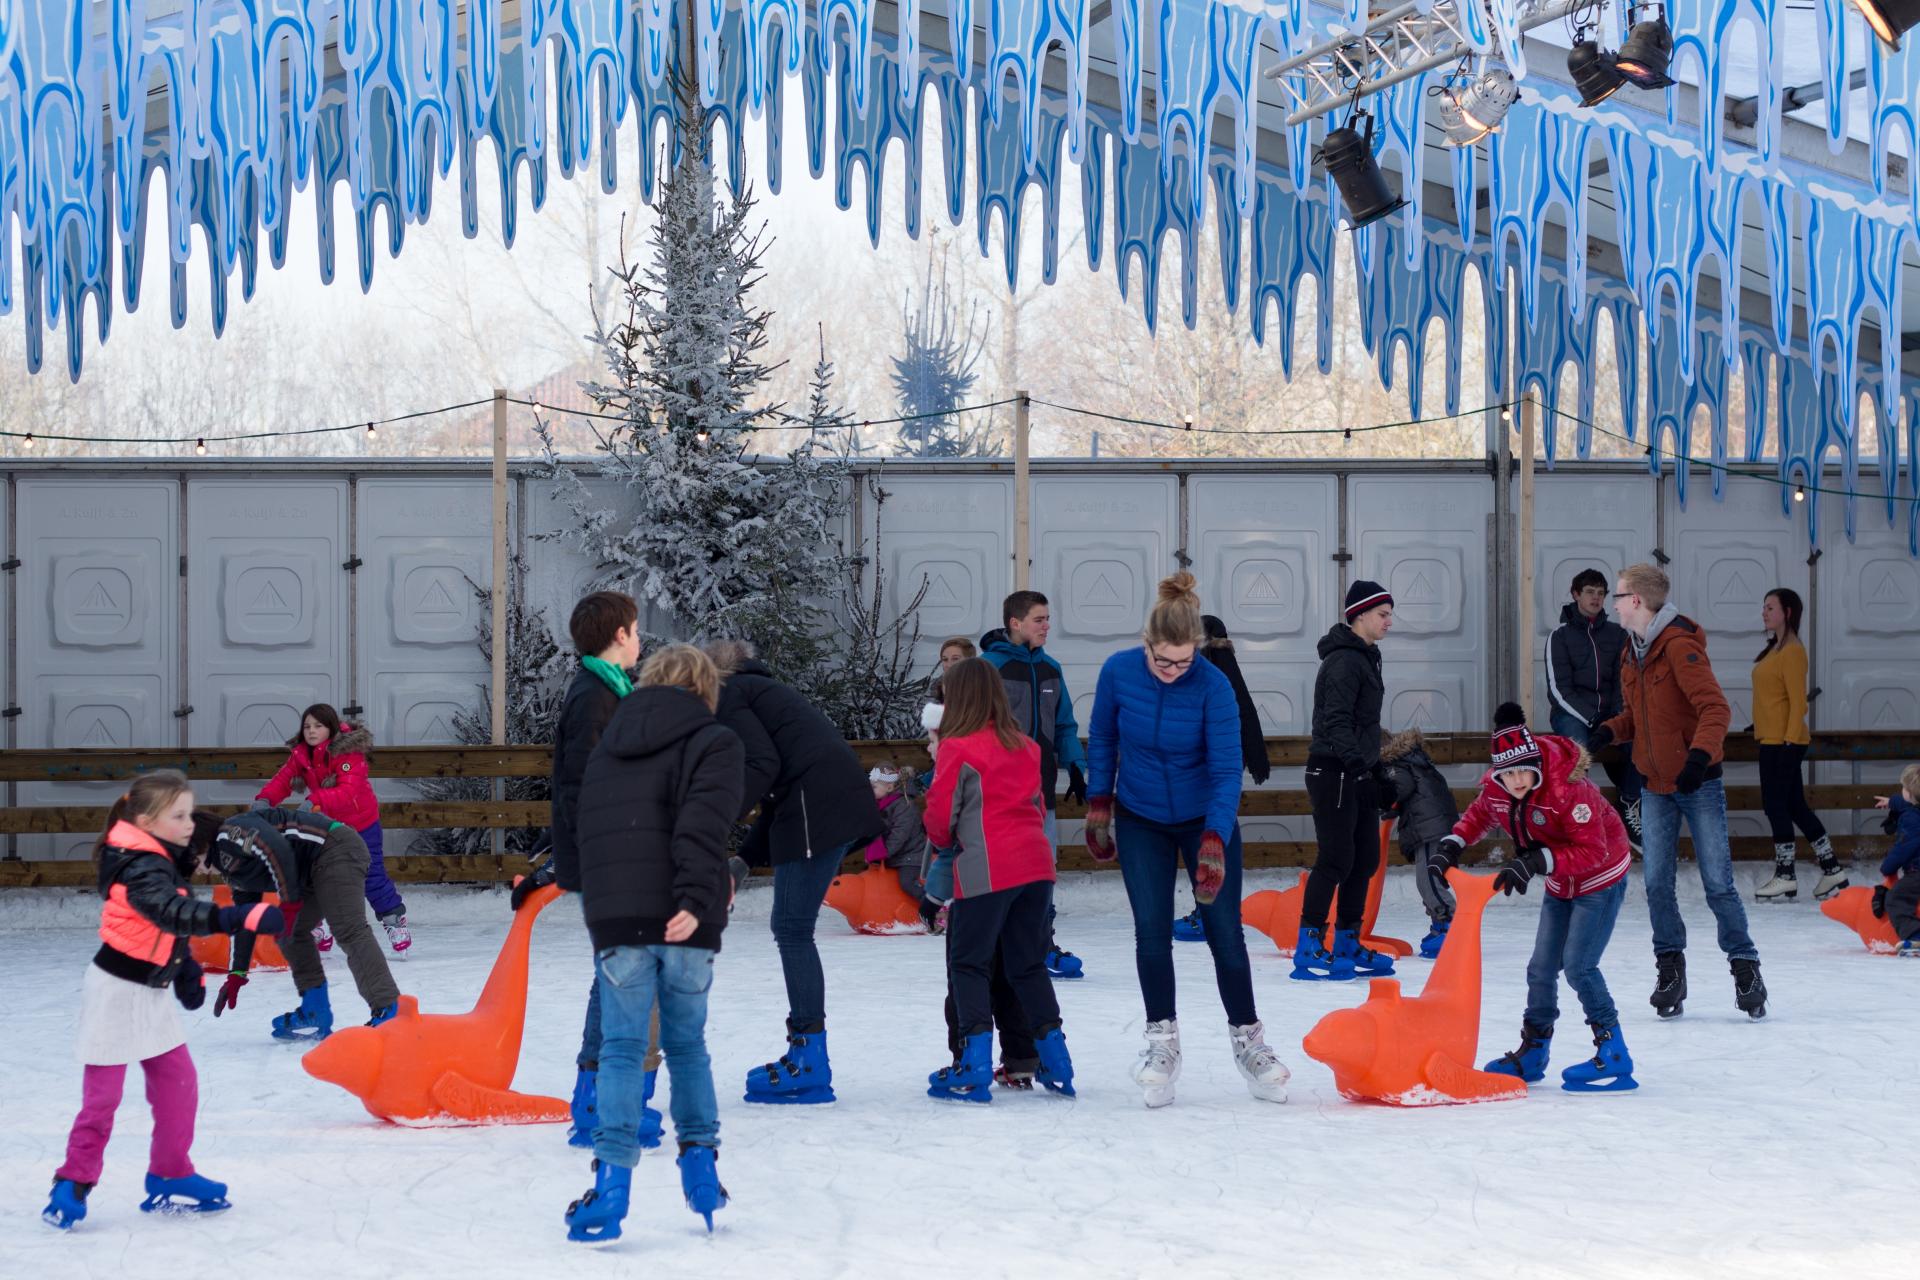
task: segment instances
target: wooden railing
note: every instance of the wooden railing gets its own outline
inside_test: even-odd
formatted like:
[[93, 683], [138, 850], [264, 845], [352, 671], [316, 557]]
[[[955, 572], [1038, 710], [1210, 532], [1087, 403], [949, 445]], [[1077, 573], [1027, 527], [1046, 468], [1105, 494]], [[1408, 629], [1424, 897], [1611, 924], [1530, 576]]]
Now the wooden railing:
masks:
[[[269, 777], [285, 760], [284, 748], [167, 750], [0, 750], [0, 784], [105, 783], [164, 768], [178, 769], [197, 781], [252, 782]], [[376, 750], [371, 767], [379, 779], [541, 777], [550, 773], [551, 749], [545, 746], [387, 747]], [[474, 801], [440, 802], [392, 800], [381, 803], [381, 825], [389, 829], [542, 827], [549, 820], [546, 802]], [[1808, 760], [1821, 762], [1899, 764], [1920, 760], [1920, 732], [1826, 732], [1814, 734]], [[397, 855], [388, 858], [389, 871], [402, 882], [483, 882], [503, 880], [525, 868], [518, 857]], [[0, 835], [93, 834], [105, 825], [105, 804], [68, 804], [0, 806]], [[91, 884], [92, 868], [82, 860], [0, 860], [0, 886]], [[1485, 732], [1428, 735], [1425, 750], [1438, 765], [1485, 765], [1489, 741]], [[1240, 813], [1245, 818], [1296, 817], [1311, 813], [1304, 790], [1274, 789], [1243, 792]], [[1822, 784], [1807, 787], [1810, 805], [1819, 810], [1867, 810], [1888, 785]], [[923, 771], [931, 765], [921, 741], [857, 742], [853, 746], [864, 764], [891, 763]], [[1249, 842], [1244, 850], [1249, 867], [1307, 865], [1316, 848], [1309, 842]], [[1307, 738], [1275, 737], [1266, 740], [1276, 771], [1305, 764]], [[1836, 849], [1865, 858], [1883, 847], [1881, 837], [1834, 834]], [[1728, 786], [1728, 809], [1737, 813], [1761, 810], [1759, 787], [1749, 785]], [[1735, 764], [1757, 759], [1756, 743], [1746, 734], [1727, 738], [1726, 757]], [[1749, 837], [1734, 839], [1735, 857], [1770, 857], [1770, 841]], [[1060, 865], [1071, 870], [1094, 866], [1081, 845], [1063, 846]], [[1084, 816], [1083, 806], [1062, 800], [1058, 816], [1072, 820]], [[1454, 793], [1464, 808], [1475, 793], [1462, 788]], [[212, 806], [218, 812], [236, 812], [245, 806]]]

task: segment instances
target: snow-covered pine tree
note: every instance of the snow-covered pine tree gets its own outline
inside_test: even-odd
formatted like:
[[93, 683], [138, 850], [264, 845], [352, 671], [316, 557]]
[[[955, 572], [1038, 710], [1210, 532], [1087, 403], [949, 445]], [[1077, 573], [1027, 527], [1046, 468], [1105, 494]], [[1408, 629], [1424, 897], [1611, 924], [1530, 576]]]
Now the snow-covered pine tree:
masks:
[[751, 191], [722, 202], [715, 187], [707, 115], [691, 85], [681, 81], [672, 163], [664, 166], [650, 255], [644, 268], [623, 258], [617, 273], [624, 314], [612, 325], [596, 313], [596, 336], [608, 368], [608, 381], [583, 385], [600, 412], [619, 417], [589, 422], [599, 439], [599, 471], [620, 481], [636, 501], [627, 514], [603, 508], [557, 457], [549, 430], [539, 427], [558, 493], [577, 519], [565, 535], [593, 557], [598, 585], [630, 590], [665, 614], [673, 637], [698, 641], [723, 635], [750, 638], [774, 671], [802, 683], [822, 659], [823, 608], [845, 572], [838, 534], [848, 498], [848, 462], [816, 433], [772, 466], [748, 453], [754, 432], [794, 420], [763, 395], [773, 368], [762, 362], [770, 313], [751, 304], [750, 293], [761, 277], [764, 223], [755, 227]]
[[835, 365], [828, 359], [823, 324], [817, 324], [820, 353], [810, 380], [806, 421], [815, 441], [822, 443], [838, 439], [843, 455], [861, 456], [878, 452], [876, 447], [861, 440], [860, 426], [845, 409], [834, 402]]
[[936, 284], [931, 251], [917, 306], [911, 295], [903, 302], [902, 320], [905, 351], [894, 359], [891, 379], [903, 421], [899, 433], [904, 455], [918, 457], [997, 456], [1000, 452], [986, 424], [973, 425], [960, 421], [957, 413], [977, 381], [976, 366], [984, 352], [986, 338], [977, 307], [963, 318], [951, 295], [944, 267]]

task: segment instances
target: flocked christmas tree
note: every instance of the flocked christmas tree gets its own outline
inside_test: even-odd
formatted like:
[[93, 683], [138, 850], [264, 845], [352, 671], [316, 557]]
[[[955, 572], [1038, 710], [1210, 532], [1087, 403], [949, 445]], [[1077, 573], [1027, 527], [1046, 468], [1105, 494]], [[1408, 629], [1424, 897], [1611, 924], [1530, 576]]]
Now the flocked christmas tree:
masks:
[[[645, 266], [623, 261], [616, 270], [623, 314], [614, 324], [596, 314], [596, 336], [610, 376], [584, 388], [601, 412], [618, 420], [587, 420], [599, 438], [599, 471], [623, 484], [636, 502], [624, 512], [603, 508], [574, 473], [559, 465], [549, 430], [539, 428], [559, 494], [576, 518], [564, 536], [588, 551], [599, 570], [596, 585], [628, 590], [655, 606], [676, 638], [744, 637], [753, 640], [771, 668], [805, 687], [825, 658], [826, 609], [847, 569], [838, 538], [848, 494], [846, 458], [833, 452], [832, 432], [814, 432], [779, 463], [749, 455], [755, 430], [791, 425], [796, 419], [765, 398], [765, 382], [774, 369], [762, 361], [770, 315], [749, 298], [761, 275], [763, 226], [755, 226], [750, 190], [723, 202], [716, 191], [707, 116], [691, 86], [681, 82], [673, 153], [656, 200], [657, 226]], [[831, 365], [816, 399], [829, 404]]]
[[980, 327], [978, 309], [962, 316], [951, 295], [944, 268], [936, 284], [931, 253], [917, 306], [910, 297], [903, 305], [902, 319], [905, 353], [893, 359], [892, 381], [900, 414], [906, 418], [899, 431], [903, 454], [918, 457], [998, 456], [998, 450], [985, 423], [968, 425], [957, 411], [964, 405], [978, 378], [976, 367], [984, 351], [986, 334]]

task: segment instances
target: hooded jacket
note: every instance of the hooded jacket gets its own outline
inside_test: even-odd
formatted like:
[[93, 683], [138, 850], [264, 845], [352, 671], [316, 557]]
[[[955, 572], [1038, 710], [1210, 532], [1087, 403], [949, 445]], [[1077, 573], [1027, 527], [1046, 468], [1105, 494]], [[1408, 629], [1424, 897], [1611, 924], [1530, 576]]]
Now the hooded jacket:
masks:
[[1889, 797], [1889, 818], [1893, 821], [1896, 838], [1883, 859], [1880, 869], [1883, 878], [1891, 878], [1906, 873], [1911, 874], [1920, 873], [1920, 809], [1907, 801], [1904, 795], [1896, 787], [1896, 793]]
[[1605, 722], [1617, 742], [1632, 745], [1632, 762], [1655, 794], [1671, 794], [1690, 750], [1703, 750], [1709, 758], [1708, 780], [1720, 778], [1725, 736], [1730, 724], [1730, 709], [1709, 662], [1705, 632], [1669, 602], [1653, 617], [1644, 640], [1632, 636], [1621, 667], [1622, 712]]
[[1403, 856], [1412, 861], [1419, 847], [1436, 842], [1451, 832], [1460, 815], [1450, 787], [1425, 750], [1421, 730], [1412, 727], [1394, 736], [1381, 750], [1380, 759], [1386, 786], [1380, 797], [1382, 814], [1398, 816], [1398, 838]]
[[728, 841], [741, 806], [744, 753], [739, 737], [721, 725], [700, 698], [678, 687], [655, 686], [636, 689], [621, 702], [587, 765], [580, 795], [578, 833], [583, 909], [595, 951], [611, 947], [666, 944], [665, 926], [680, 910], [690, 912], [699, 921], [693, 934], [678, 945], [719, 951], [729, 903]]
[[1621, 658], [1628, 645], [1628, 633], [1617, 623], [1608, 619], [1604, 612], [1589, 620], [1574, 602], [1564, 605], [1559, 622], [1547, 639], [1546, 662], [1548, 692], [1556, 708], [1590, 726], [1618, 714], [1621, 706], [1619, 676]]
[[746, 663], [723, 682], [717, 718], [740, 738], [746, 756], [740, 818], [758, 804], [762, 809], [743, 851], [750, 862], [770, 861], [775, 866], [816, 856], [840, 856], [848, 846], [865, 843], [881, 832], [883, 823], [864, 768], [834, 725], [804, 697], [772, 676], [758, 661]]
[[1060, 664], [1040, 647], [1030, 647], [1013, 642], [1002, 629], [981, 637], [981, 656], [1000, 672], [1015, 724], [1040, 746], [1039, 788], [1048, 809], [1054, 809], [1058, 771], [1062, 768], [1085, 765], [1086, 753], [1079, 738], [1076, 717]]
[[1512, 798], [1490, 769], [1483, 777], [1480, 793], [1453, 829], [1453, 834], [1470, 846], [1494, 829], [1520, 847], [1543, 847], [1549, 851], [1552, 866], [1545, 881], [1548, 894], [1567, 900], [1602, 890], [1625, 878], [1630, 866], [1630, 849], [1622, 819], [1587, 776], [1591, 762], [1585, 747], [1557, 735], [1535, 735], [1543, 759], [1539, 785], [1524, 798]]
[[1052, 846], [1046, 836], [1041, 791], [1036, 782], [1040, 747], [1025, 737], [1014, 750], [1003, 746], [991, 725], [965, 736], [940, 740], [934, 781], [926, 799], [925, 826], [929, 846], [952, 851], [953, 894], [957, 898], [970, 898], [1055, 878]]
[[1130, 812], [1157, 823], [1179, 825], [1198, 819], [1224, 839], [1235, 829], [1241, 793], [1242, 757], [1239, 712], [1229, 680], [1212, 663], [1196, 660], [1173, 682], [1162, 682], [1151, 669], [1144, 645], [1113, 653], [1101, 667], [1090, 724], [1088, 798], [1114, 797]]
[[926, 840], [922, 817], [918, 808], [904, 791], [897, 790], [877, 801], [885, 829], [869, 843], [865, 858], [869, 864], [881, 863], [892, 869], [907, 865], [921, 866]]
[[343, 723], [340, 732], [317, 748], [310, 748], [303, 740], [292, 747], [288, 760], [260, 790], [257, 797], [276, 807], [295, 794], [305, 792], [320, 813], [362, 831], [379, 820], [378, 803], [370, 783], [367, 753], [372, 744], [371, 734], [365, 728]]
[[97, 887], [104, 902], [99, 928], [100, 946], [92, 963], [114, 976], [148, 987], [163, 988], [173, 981], [189, 952], [187, 938], [218, 933], [216, 905], [191, 895], [188, 883], [190, 856], [125, 820], [111, 827], [97, 862]]
[[1212, 615], [1203, 615], [1202, 621], [1207, 639], [1197, 651], [1225, 675], [1233, 689], [1239, 715], [1243, 766], [1256, 784], [1266, 783], [1272, 772], [1258, 710], [1239, 666], [1233, 644], [1221, 619]]
[[[210, 858], [213, 868], [230, 884], [235, 905], [258, 903], [269, 893], [280, 895], [290, 928], [312, 884], [313, 866], [329, 844], [361, 841], [359, 834], [341, 823], [313, 813], [280, 807], [242, 813], [224, 821], [214, 837]], [[233, 938], [229, 961], [229, 971], [244, 972], [249, 968], [256, 935], [244, 930]]]
[[1350, 777], [1368, 772], [1379, 759], [1384, 682], [1379, 648], [1363, 640], [1345, 623], [1335, 624], [1317, 644], [1321, 664], [1315, 680], [1309, 758], [1319, 757], [1322, 762], [1335, 763]]
[[583, 665], [578, 668], [564, 696], [554, 727], [550, 807], [551, 843], [556, 884], [566, 892], [580, 892], [577, 828], [577, 814], [582, 780], [592, 754], [622, 698], [606, 682]]

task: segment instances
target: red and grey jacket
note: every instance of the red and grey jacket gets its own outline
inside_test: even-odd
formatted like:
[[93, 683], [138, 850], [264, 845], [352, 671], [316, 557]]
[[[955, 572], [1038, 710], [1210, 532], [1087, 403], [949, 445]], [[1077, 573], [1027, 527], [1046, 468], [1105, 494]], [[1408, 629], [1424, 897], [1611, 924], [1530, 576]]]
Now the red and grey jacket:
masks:
[[935, 847], [954, 850], [954, 897], [967, 898], [1055, 878], [1051, 845], [1046, 837], [1039, 774], [1040, 746], [1024, 735], [1018, 749], [1005, 748], [990, 725], [967, 736], [939, 740], [934, 781], [928, 793], [924, 821], [928, 841]]
[[116, 977], [151, 987], [164, 987], [172, 982], [188, 952], [187, 937], [218, 933], [216, 904], [192, 896], [180, 861], [184, 856], [132, 823], [119, 821], [110, 829], [98, 860], [98, 888], [104, 901], [99, 929], [101, 945], [92, 962]]
[[1584, 747], [1557, 735], [1538, 735], [1534, 738], [1543, 756], [1540, 785], [1519, 800], [1509, 794], [1491, 770], [1484, 776], [1481, 792], [1452, 830], [1454, 835], [1470, 846], [1496, 827], [1520, 846], [1542, 846], [1549, 850], [1553, 866], [1546, 879], [1547, 893], [1558, 898], [1576, 898], [1604, 889], [1625, 878], [1630, 868], [1630, 849], [1621, 818], [1587, 776], [1591, 761]]
[[362, 831], [379, 820], [378, 803], [370, 783], [366, 753], [373, 743], [369, 730], [344, 723], [339, 734], [315, 749], [302, 742], [293, 747], [288, 760], [262, 788], [257, 797], [277, 807], [298, 790], [308, 793], [315, 808], [330, 818]]

